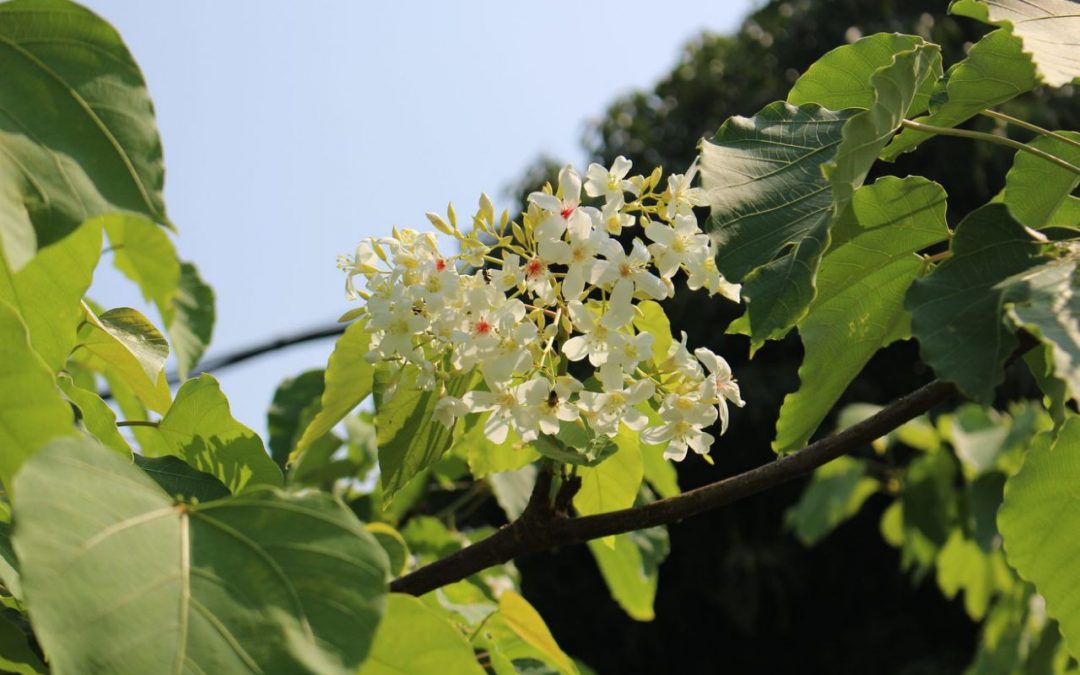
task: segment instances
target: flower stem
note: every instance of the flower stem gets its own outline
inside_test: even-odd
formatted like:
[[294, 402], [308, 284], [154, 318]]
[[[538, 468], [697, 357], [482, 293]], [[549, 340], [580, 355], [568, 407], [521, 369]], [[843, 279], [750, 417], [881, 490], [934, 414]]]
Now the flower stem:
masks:
[[1054, 155], [1005, 137], [987, 133], [968, 130], [929, 125], [904, 119], [901, 123], [902, 126], [921, 132], [942, 135], [948, 135], [985, 141], [1001, 145], [1031, 154], [1075, 174], [1080, 175], [1080, 168]]
[[1080, 149], [1080, 141], [1068, 137], [1056, 132], [1048, 130], [1026, 121], [994, 110], [984, 110], [981, 114], [996, 120], [1019, 127], [1038, 134], [1048, 137]]

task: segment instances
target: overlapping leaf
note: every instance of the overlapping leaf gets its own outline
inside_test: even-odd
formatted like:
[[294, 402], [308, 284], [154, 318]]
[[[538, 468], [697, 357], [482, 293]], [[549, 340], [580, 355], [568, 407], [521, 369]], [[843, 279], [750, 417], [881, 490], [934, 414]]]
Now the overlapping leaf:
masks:
[[291, 495], [268, 490], [197, 505], [176, 504], [156, 483], [120, 456], [87, 441], [60, 440], [41, 450], [18, 475], [17, 531], [13, 540], [23, 568], [23, 584], [36, 634], [48, 654], [53, 674], [107, 672], [119, 675], [172, 672], [231, 673], [353, 673], [368, 652], [383, 609], [388, 571], [384, 552], [343, 504], [326, 494]]
[[131, 448], [118, 430], [115, 412], [97, 393], [78, 386], [68, 376], [59, 376], [58, 383], [65, 396], [79, 410], [80, 420], [85, 430], [104, 445], [125, 455], [131, 456]]
[[359, 671], [360, 675], [426, 675], [437, 672], [467, 675], [483, 675], [484, 669], [480, 667], [467, 640], [448, 620], [413, 597], [395, 593], [388, 596], [386, 615], [379, 627], [369, 656]]
[[[1030, 153], [1018, 151], [1006, 178], [1006, 183], [1000, 200], [1008, 206], [1013, 216], [1022, 224], [1032, 228], [1057, 227], [1080, 228], [1080, 199], [1072, 195], [1080, 183], [1080, 176]], [[1031, 142], [1029, 146], [1056, 156], [1076, 166], [1080, 166], [1080, 148], [1049, 136], [1039, 136]], [[1060, 131], [1060, 135], [1074, 141], [1080, 141], [1080, 132]]]
[[310, 406], [319, 406], [321, 396], [324, 390], [324, 370], [317, 369], [305, 372], [295, 377], [284, 380], [276, 390], [267, 414], [267, 426], [269, 433], [268, 443], [272, 456], [279, 465], [284, 467], [304, 428], [301, 424], [304, 413]]
[[878, 490], [878, 482], [866, 476], [866, 462], [850, 457], [841, 457], [817, 469], [797, 503], [786, 513], [786, 523], [805, 546], [813, 546], [823, 539], [842, 523], [856, 515], [866, 500]]
[[[960, 124], [982, 111], [1009, 100], [1036, 86], [1035, 68], [1028, 55], [1023, 53], [1021, 41], [1005, 28], [988, 33], [972, 47], [966, 58], [950, 67], [934, 92], [931, 104], [931, 113], [915, 120], [924, 124], [942, 127], [952, 127]], [[891, 160], [932, 136], [928, 132], [905, 129], [883, 150], [882, 159]]]
[[200, 276], [195, 265], [189, 262], [181, 262], [179, 285], [166, 312], [163, 308], [162, 313], [175, 355], [178, 371], [184, 378], [193, 369], [210, 343], [216, 318], [215, 297], [213, 290]]
[[778, 453], [802, 448], [849, 384], [878, 350], [896, 340], [908, 338], [910, 319], [903, 306], [905, 293], [924, 266], [915, 252], [949, 237], [945, 219], [946, 195], [939, 185], [921, 178], [884, 178], [857, 190], [850, 207], [834, 226], [834, 242], [822, 261], [817, 280], [818, 292], [805, 318], [797, 324], [806, 355], [799, 371], [801, 389], [786, 397], [777, 424], [777, 436], [773, 446]]
[[593, 540], [588, 544], [612, 596], [629, 616], [638, 621], [650, 621], [655, 618], [654, 603], [658, 581], [659, 565], [667, 556], [669, 549], [667, 528], [661, 527], [615, 535], [612, 547], [599, 540]]
[[10, 269], [18, 270], [41, 248], [64, 237], [89, 217], [116, 211], [138, 212], [157, 222], [166, 222], [162, 191], [164, 175], [160, 140], [143, 77], [116, 30], [89, 11], [64, 0], [18, 0], [0, 5], [0, 70], [5, 74], [0, 93], [0, 174], [5, 178], [0, 195], [0, 238]]
[[1080, 78], [1080, 14], [1075, 0], [954, 0], [949, 7], [950, 13], [971, 17], [989, 24], [1011, 27], [1014, 34], [1022, 39], [1024, 51], [1029, 54], [1037, 67], [1041, 80], [1050, 86], [1061, 87]]
[[215, 379], [207, 373], [188, 381], [179, 390], [175, 401], [156, 428], [167, 452], [183, 459], [194, 468], [210, 474], [219, 480], [234, 494], [248, 487], [282, 485], [282, 476], [279, 468], [266, 452], [259, 436], [232, 417], [228, 402]]
[[[574, 507], [580, 515], [591, 515], [628, 508], [633, 505], [640, 489], [644, 475], [644, 468], [638, 434], [622, 425], [614, 440], [618, 450], [604, 461], [592, 467], [579, 467], [578, 474], [581, 478], [581, 486], [573, 499]], [[614, 544], [614, 537], [604, 537], [609, 546]]]
[[129, 308], [116, 308], [98, 315], [86, 306], [85, 320], [78, 334], [80, 346], [101, 359], [109, 370], [122, 380], [148, 408], [160, 413], [166, 412], [170, 404], [171, 397], [164, 370], [168, 354], [168, 342], [146, 317], [136, 310]]
[[1061, 632], [1073, 655], [1080, 654], [1080, 595], [1076, 581], [1076, 562], [1080, 557], [1080, 539], [1075, 535], [1080, 528], [1080, 501], [1077, 497], [1077, 487], [1080, 483], [1080, 418], [1072, 417], [1065, 423], [1052, 446], [1047, 443], [1035, 444], [1028, 453], [1021, 471], [1008, 480], [1005, 489], [1005, 499], [998, 515], [998, 525], [1003, 538], [1007, 559], [1023, 578], [1033, 583], [1038, 591], [1046, 600], [1046, 613], [1060, 622]]

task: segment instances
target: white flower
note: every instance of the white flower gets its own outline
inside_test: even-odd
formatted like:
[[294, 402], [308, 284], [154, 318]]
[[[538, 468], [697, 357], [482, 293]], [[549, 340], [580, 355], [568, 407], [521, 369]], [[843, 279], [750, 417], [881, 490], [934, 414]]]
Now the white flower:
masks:
[[668, 296], [668, 288], [660, 279], [648, 270], [650, 255], [644, 243], [636, 237], [633, 242], [631, 253], [627, 255], [619, 242], [613, 239], [609, 239], [603, 243], [600, 253], [606, 259], [600, 263], [595, 283], [600, 287], [611, 288], [620, 284], [630, 284], [632, 295], [640, 295], [657, 300], [662, 300]]
[[704, 206], [708, 204], [705, 192], [702, 188], [690, 187], [698, 171], [696, 158], [685, 175], [677, 174], [669, 176], [668, 183], [668, 188], [665, 194], [667, 201], [665, 212], [668, 221], [673, 221], [676, 215], [691, 215], [693, 206]]
[[603, 245], [610, 239], [604, 231], [592, 228], [591, 226], [583, 230], [576, 225], [569, 229], [570, 241], [556, 240], [541, 241], [539, 245], [540, 256], [552, 262], [567, 265], [567, 271], [562, 283], [563, 297], [568, 300], [576, 300], [583, 294], [585, 283], [591, 281], [598, 262], [597, 255]]
[[534, 192], [529, 195], [528, 200], [546, 212], [548, 216], [534, 229], [534, 238], [538, 241], [549, 239], [559, 239], [570, 224], [582, 228], [588, 227], [588, 215], [579, 209], [580, 203], [581, 179], [571, 166], [567, 166], [560, 171], [558, 193], [562, 198], [542, 192]]
[[717, 408], [694, 397], [672, 394], [667, 396], [659, 411], [664, 424], [660, 426], [648, 428], [642, 432], [641, 438], [646, 443], [656, 445], [667, 443], [668, 446], [664, 453], [665, 458], [680, 461], [686, 456], [688, 446], [699, 454], [707, 454], [715, 438], [702, 430], [713, 423], [717, 416]]
[[562, 346], [563, 353], [572, 361], [579, 361], [587, 357], [593, 366], [601, 366], [606, 362], [612, 350], [619, 347], [622, 337], [617, 331], [611, 330], [592, 308], [592, 302], [588, 307], [577, 301], [568, 303], [568, 311], [575, 330], [582, 334], [570, 338]]
[[610, 169], [605, 169], [602, 165], [594, 163], [589, 166], [586, 173], [587, 179], [584, 187], [587, 194], [592, 197], [604, 196], [608, 204], [623, 202], [623, 193], [627, 191], [634, 192], [634, 184], [625, 178], [633, 164], [621, 154], [614, 161]]
[[499, 291], [506, 292], [521, 288], [524, 284], [525, 274], [518, 255], [503, 251], [503, 262], [500, 269], [491, 271], [490, 277], [492, 285], [496, 287]]
[[520, 405], [514, 390], [505, 386], [495, 388], [491, 391], [470, 391], [465, 393], [462, 399], [472, 413], [485, 412], [490, 412], [484, 423], [484, 433], [488, 440], [496, 444], [504, 443], [508, 435], [511, 423], [515, 416], [520, 413]]
[[673, 276], [688, 259], [706, 257], [709, 245], [709, 237], [701, 232], [693, 215], [678, 215], [672, 227], [656, 221], [649, 222], [645, 229], [646, 236], [653, 241], [648, 247], [661, 276], [667, 278]]
[[579, 396], [578, 406], [591, 427], [596, 433], [614, 437], [618, 432], [620, 422], [624, 424], [633, 431], [641, 431], [647, 425], [648, 417], [634, 406], [652, 397], [656, 388], [650, 380], [640, 380], [627, 387], [622, 387], [600, 392], [582, 391]]
[[[522, 417], [530, 421], [534, 419], [540, 432], [550, 436], [559, 433], [560, 421], [572, 421], [579, 418], [579, 410], [569, 402], [571, 395], [582, 388], [582, 384], [570, 376], [561, 376], [553, 383], [545, 377], [535, 378], [519, 386], [518, 391], [519, 402], [529, 411]], [[535, 429], [518, 429], [523, 441], [535, 440], [537, 434]]]
[[453, 427], [457, 418], [469, 412], [469, 406], [462, 400], [452, 396], [444, 395], [437, 401], [432, 414], [434, 418], [448, 428]]
[[606, 203], [601, 212], [600, 221], [605, 231], [612, 236], [617, 236], [621, 233], [623, 228], [628, 228], [634, 226], [634, 216], [620, 211], [623, 206], [621, 202], [612, 201]]
[[729, 401], [738, 407], [743, 407], [746, 403], [742, 400], [737, 382], [732, 376], [732, 372], [727, 361], [707, 348], [702, 347], [695, 350], [694, 355], [708, 369], [708, 375], [702, 388], [702, 399], [707, 402], [716, 404], [721, 424], [721, 435], [727, 431], [729, 414], [727, 403]]

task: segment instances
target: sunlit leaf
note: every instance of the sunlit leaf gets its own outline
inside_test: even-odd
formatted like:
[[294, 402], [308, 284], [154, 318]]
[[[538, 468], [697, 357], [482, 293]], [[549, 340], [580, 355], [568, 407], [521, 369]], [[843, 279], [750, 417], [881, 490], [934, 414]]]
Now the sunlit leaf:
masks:
[[369, 650], [385, 602], [387, 565], [384, 552], [343, 504], [326, 494], [291, 495], [271, 489], [196, 505], [177, 504], [156, 483], [125, 459], [88, 441], [62, 440], [51, 443], [28, 462], [16, 480], [21, 497], [16, 506], [15, 549], [24, 565], [23, 582], [35, 631], [56, 674], [94, 672], [140, 675], [165, 672], [237, 673], [353, 673]]
[[865, 461], [850, 457], [843, 456], [817, 469], [801, 495], [800, 500], [786, 514], [786, 523], [805, 546], [813, 546], [823, 539], [841, 524], [856, 515], [867, 499], [878, 491], [878, 481], [866, 476]]
[[210, 343], [216, 318], [215, 297], [213, 290], [200, 276], [197, 269], [192, 263], [182, 262], [180, 266], [180, 278], [177, 290], [166, 310], [161, 309], [176, 359], [178, 372], [183, 379], [192, 371]]
[[[1016, 220], [1029, 227], [1039, 229], [1048, 226], [1080, 227], [1080, 218], [1065, 220], [1070, 200], [1077, 200], [1072, 194], [1080, 183], [1080, 176], [1026, 152], [1018, 151], [1006, 178], [1002, 199]], [[1030, 146], [1061, 158], [1080, 167], [1080, 148], [1050, 137], [1040, 136], [1030, 142]], [[1060, 131], [1060, 135], [1080, 142], [1080, 132]]]
[[63, 366], [76, 342], [76, 335], [83, 316], [81, 301], [89, 286], [102, 249], [102, 231], [100, 223], [88, 222], [77, 228], [66, 237], [43, 248], [24, 266], [12, 275], [4, 261], [0, 260], [0, 298], [6, 301], [19, 312], [29, 331], [32, 345], [53, 372], [58, 372]]
[[1022, 39], [1024, 52], [1030, 54], [1039, 71], [1040, 79], [1050, 86], [1061, 87], [1080, 78], [1080, 13], [1074, 0], [994, 0], [987, 2], [979, 0], [954, 0], [949, 7], [950, 13], [966, 16], [994, 25], [1011, 27], [1014, 34]]
[[71, 378], [61, 375], [57, 381], [64, 394], [72, 404], [78, 408], [81, 421], [86, 430], [104, 445], [126, 455], [131, 456], [131, 449], [127, 442], [119, 432], [114, 411], [96, 392], [87, 390], [75, 385]]
[[72, 410], [62, 397], [51, 372], [38, 353], [32, 349], [25, 326], [14, 309], [4, 301], [0, 299], [0, 449], [0, 482], [10, 490], [12, 486], [12, 478], [25, 459], [50, 438], [75, 433]]
[[589, 541], [589, 546], [612, 596], [629, 616], [638, 621], [651, 621], [656, 617], [653, 607], [658, 581], [658, 567], [667, 556], [669, 549], [668, 535], [665, 526], [645, 530], [621, 534], [614, 536], [614, 546], [610, 547], [600, 540]]
[[196, 469], [210, 474], [219, 480], [234, 494], [248, 487], [263, 485], [280, 486], [282, 482], [281, 471], [266, 452], [259, 436], [232, 417], [228, 401], [214, 378], [207, 373], [185, 383], [179, 390], [175, 401], [157, 426], [157, 432], [163, 440], [169, 454], [176, 455]]
[[467, 640], [452, 623], [414, 597], [393, 593], [388, 596], [386, 614], [378, 629], [370, 654], [359, 671], [360, 675], [427, 675], [434, 673], [481, 675], [485, 672], [479, 665]]
[[[577, 472], [581, 479], [581, 485], [573, 500], [574, 507], [580, 515], [593, 515], [628, 508], [633, 505], [640, 489], [644, 475], [642, 455], [638, 434], [622, 425], [614, 440], [619, 450], [595, 467], [580, 467]], [[609, 546], [614, 545], [614, 537], [606, 537], [602, 540]]]
[[221, 481], [210, 474], [194, 468], [178, 457], [170, 455], [161, 457], [146, 457], [135, 454], [133, 463], [158, 484], [165, 493], [172, 497], [182, 499], [189, 502], [206, 502], [230, 496], [230, 492]]
[[80, 346], [100, 358], [117, 377], [123, 380], [147, 407], [159, 413], [164, 413], [170, 405], [171, 397], [164, 370], [168, 354], [168, 342], [146, 317], [136, 310], [129, 308], [120, 308], [109, 310], [99, 315], [87, 308], [85, 314], [85, 320], [78, 334]]
[[18, 271], [38, 249], [63, 238], [89, 217], [117, 211], [138, 212], [157, 222], [166, 222], [162, 193], [164, 174], [160, 141], [149, 96], [141, 72], [114, 28], [77, 4], [55, 0], [18, 0], [0, 5], [0, 71], [5, 74], [0, 93], [0, 174], [6, 178], [0, 194], [0, 238], [10, 268]]
[[539, 614], [524, 598], [514, 591], [506, 591], [499, 598], [499, 616], [511, 630], [527, 644], [542, 654], [547, 661], [556, 667], [562, 673], [577, 673], [576, 669], [572, 662], [557, 644], [550, 631]]
[[488, 478], [493, 493], [498, 504], [510, 520], [516, 520], [524, 512], [536, 480], [537, 470], [535, 466], [530, 464], [513, 471], [492, 474]]
[[267, 416], [267, 426], [269, 433], [268, 443], [272, 456], [280, 466], [284, 467], [304, 428], [301, 424], [301, 417], [305, 410], [313, 404], [318, 405], [324, 389], [324, 371], [320, 369], [307, 371], [295, 377], [282, 381], [275, 392]]
[[96, 220], [102, 222], [108, 236], [115, 267], [139, 287], [144, 299], [151, 301], [162, 311], [169, 306], [180, 282], [181, 270], [175, 247], [167, 231], [145, 217], [128, 213], [120, 213], [100, 217]]
[[1004, 502], [998, 514], [998, 526], [1003, 538], [1007, 559], [1023, 578], [1033, 583], [1038, 591], [1046, 600], [1046, 613], [1060, 622], [1061, 632], [1073, 655], [1080, 654], [1080, 595], [1076, 581], [1076, 562], [1080, 557], [1080, 539], [1075, 535], [1080, 529], [1080, 501], [1077, 497], [1077, 487], [1080, 483], [1080, 417], [1073, 416], [1065, 423], [1053, 444], [1033, 444], [1019, 473], [1010, 478], [1006, 484]]

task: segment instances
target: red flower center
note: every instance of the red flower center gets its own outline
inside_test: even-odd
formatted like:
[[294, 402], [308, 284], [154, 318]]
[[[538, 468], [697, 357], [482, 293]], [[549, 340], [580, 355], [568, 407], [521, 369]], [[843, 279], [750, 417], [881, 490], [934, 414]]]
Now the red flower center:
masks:
[[571, 203], [572, 204], [566, 204], [560, 213], [563, 219], [568, 219], [573, 214], [577, 207], [576, 205]]
[[437, 272], [441, 272], [445, 270], [447, 265], [445, 259], [439, 258], [435, 260], [435, 265]]
[[535, 278], [541, 275], [546, 270], [545, 266], [541, 260], [537, 258], [533, 258], [527, 263], [525, 269], [526, 275], [531, 278]]
[[480, 319], [474, 326], [474, 330], [477, 335], [486, 335], [490, 333], [492, 329], [492, 325], [484, 319]]

